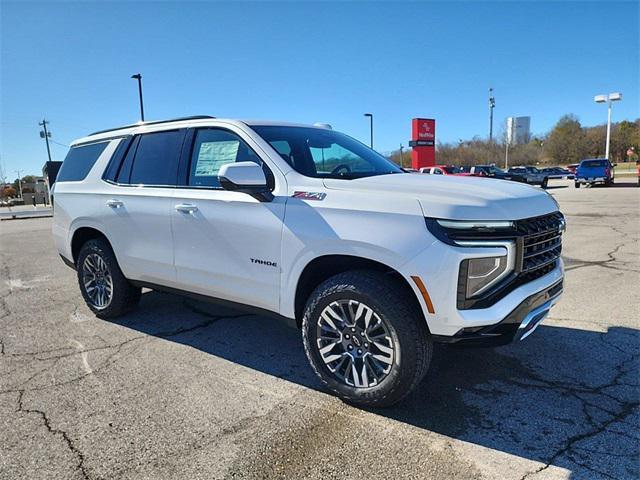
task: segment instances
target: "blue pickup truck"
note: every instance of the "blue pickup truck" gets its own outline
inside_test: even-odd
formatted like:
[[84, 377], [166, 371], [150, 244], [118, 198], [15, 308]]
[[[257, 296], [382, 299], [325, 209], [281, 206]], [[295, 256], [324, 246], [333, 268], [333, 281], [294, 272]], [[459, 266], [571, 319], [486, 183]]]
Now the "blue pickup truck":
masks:
[[586, 159], [581, 161], [576, 171], [575, 180], [575, 187], [579, 189], [582, 184], [589, 185], [593, 185], [599, 183], [609, 186], [613, 185], [614, 181], [614, 165], [607, 159]]

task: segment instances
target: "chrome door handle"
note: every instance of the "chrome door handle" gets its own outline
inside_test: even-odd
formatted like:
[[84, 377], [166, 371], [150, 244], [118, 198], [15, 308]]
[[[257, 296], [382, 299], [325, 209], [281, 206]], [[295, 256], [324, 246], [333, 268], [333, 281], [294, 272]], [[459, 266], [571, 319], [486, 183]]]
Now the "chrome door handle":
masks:
[[125, 204], [121, 201], [112, 199], [106, 202], [107, 206], [111, 207], [112, 208], [119, 208], [123, 206]]
[[180, 212], [187, 213], [191, 213], [195, 212], [199, 209], [196, 205], [190, 204], [177, 204], [179, 205], [175, 205], [175, 210]]

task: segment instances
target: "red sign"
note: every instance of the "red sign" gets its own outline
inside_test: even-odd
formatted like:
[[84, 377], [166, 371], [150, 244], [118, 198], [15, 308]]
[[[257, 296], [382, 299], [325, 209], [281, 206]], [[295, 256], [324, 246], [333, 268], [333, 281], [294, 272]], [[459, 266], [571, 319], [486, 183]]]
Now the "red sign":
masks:
[[435, 142], [435, 119], [426, 119], [416, 118], [412, 120], [412, 140], [417, 141], [428, 141]]
[[412, 139], [409, 145], [413, 148], [412, 153], [412, 168], [417, 169], [435, 165], [435, 119], [415, 118], [412, 121]]

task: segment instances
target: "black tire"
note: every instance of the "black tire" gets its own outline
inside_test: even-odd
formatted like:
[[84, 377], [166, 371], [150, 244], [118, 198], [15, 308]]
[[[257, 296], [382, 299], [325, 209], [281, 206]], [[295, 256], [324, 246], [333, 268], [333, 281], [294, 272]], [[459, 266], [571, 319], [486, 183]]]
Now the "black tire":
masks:
[[542, 182], [541, 186], [543, 189], [547, 189], [548, 185], [548, 177], [545, 177]]
[[[329, 390], [347, 403], [363, 407], [387, 407], [399, 402], [415, 388], [425, 375], [431, 360], [433, 345], [424, 317], [415, 304], [408, 296], [407, 289], [400, 286], [398, 281], [381, 272], [361, 270], [355, 270], [342, 273], [330, 278], [317, 287], [311, 295], [306, 305], [302, 322], [303, 343], [307, 357], [316, 374]], [[332, 303], [341, 300], [354, 300], [365, 304], [373, 310], [385, 325], [396, 347], [397, 351], [389, 371], [375, 386], [357, 387], [348, 384], [334, 375], [324, 361], [319, 350], [317, 327], [320, 316], [324, 309]]]
[[[103, 239], [94, 239], [87, 241], [81, 248], [76, 263], [76, 268], [80, 290], [87, 305], [99, 318], [105, 319], [118, 317], [132, 310], [138, 304], [141, 294], [141, 288], [133, 286], [124, 276], [118, 264], [114, 253], [111, 247], [107, 241]], [[96, 306], [87, 291], [84, 280], [86, 274], [83, 266], [86, 259], [90, 255], [98, 255], [106, 265], [111, 276], [112, 282], [112, 291], [110, 300], [106, 306], [100, 308]]]
[[574, 184], [575, 188], [580, 188], [581, 184], [579, 182], [575, 182]]

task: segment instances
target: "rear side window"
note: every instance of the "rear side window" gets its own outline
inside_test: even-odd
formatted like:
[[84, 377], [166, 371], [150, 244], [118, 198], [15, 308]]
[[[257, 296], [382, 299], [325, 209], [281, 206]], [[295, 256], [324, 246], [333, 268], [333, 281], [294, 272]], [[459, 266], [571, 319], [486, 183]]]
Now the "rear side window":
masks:
[[176, 130], [141, 135], [132, 164], [129, 182], [122, 183], [163, 186], [167, 185], [176, 186], [177, 168], [184, 132]]
[[57, 182], [72, 181], [79, 181], [84, 180], [91, 169], [99, 157], [103, 152], [109, 143], [108, 141], [94, 144], [72, 147], [66, 157], [56, 179]]

